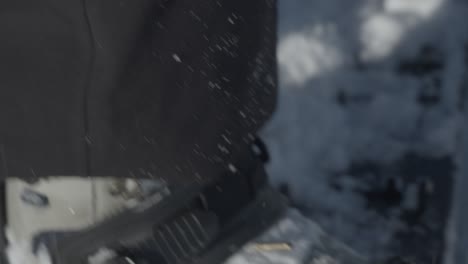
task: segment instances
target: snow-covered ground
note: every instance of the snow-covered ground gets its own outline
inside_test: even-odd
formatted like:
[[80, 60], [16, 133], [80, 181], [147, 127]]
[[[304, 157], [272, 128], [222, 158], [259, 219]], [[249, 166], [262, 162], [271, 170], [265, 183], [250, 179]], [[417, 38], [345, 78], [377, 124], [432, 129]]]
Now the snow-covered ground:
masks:
[[[442, 239], [449, 208], [452, 184], [455, 173], [458, 136], [461, 132], [461, 110], [466, 58], [465, 49], [468, 30], [464, 21], [468, 15], [467, 2], [454, 0], [280, 0], [280, 33], [278, 53], [281, 89], [277, 113], [263, 134], [270, 148], [272, 160], [269, 171], [274, 182], [279, 185], [287, 185], [295, 202], [329, 232], [368, 256], [377, 257], [395, 254], [412, 254], [422, 260], [437, 260], [444, 243]], [[426, 253], [413, 248], [401, 249], [402, 245], [420, 243]]]
[[[246, 245], [229, 259], [224, 264], [336, 264], [340, 263], [353, 264], [364, 264], [368, 263], [366, 259], [359, 256], [338, 241], [330, 237], [315, 223], [311, 221], [295, 210], [291, 209], [285, 215], [277, 224], [273, 226], [262, 235]], [[278, 250], [268, 250], [268, 247], [276, 247]]]

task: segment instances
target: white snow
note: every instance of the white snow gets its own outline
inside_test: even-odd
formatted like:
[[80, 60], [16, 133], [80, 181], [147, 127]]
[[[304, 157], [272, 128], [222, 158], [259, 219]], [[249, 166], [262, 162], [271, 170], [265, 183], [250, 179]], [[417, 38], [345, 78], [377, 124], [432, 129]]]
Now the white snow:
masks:
[[236, 173], [238, 171], [236, 167], [232, 164], [228, 164], [228, 168], [232, 173]]
[[[278, 223], [274, 225], [261, 236], [247, 244], [228, 260], [224, 264], [301, 264], [305, 263], [316, 264], [349, 263], [361, 264], [366, 263], [365, 259], [358, 256], [351, 250], [347, 247], [331, 238], [315, 223], [305, 217], [296, 210], [290, 209]], [[288, 246], [282, 249], [270, 250], [263, 250], [259, 249], [258, 244], [268, 244], [271, 243], [279, 244], [284, 243]]]
[[[436, 157], [456, 153], [458, 146], [457, 135], [460, 131], [462, 117], [457, 108], [460, 88], [464, 83], [464, 45], [468, 35], [465, 19], [468, 15], [466, 1], [448, 0], [359, 0], [351, 1], [333, 0], [321, 1], [299, 0], [280, 0], [279, 46], [278, 53], [280, 76], [280, 90], [279, 107], [273, 119], [263, 133], [271, 152], [272, 162], [268, 169], [272, 179], [277, 184], [289, 182], [293, 198], [305, 208], [325, 229], [363, 253], [375, 258], [392, 253], [387, 247], [394, 233], [404, 227], [397, 217], [383, 218], [365, 208], [363, 199], [351, 190], [363, 183], [350, 180], [340, 185], [344, 186], [341, 192], [330, 187], [330, 178], [344, 171], [352, 162], [368, 160], [389, 163], [399, 158], [408, 150]], [[433, 85], [430, 78], [417, 78], [400, 74], [396, 70], [399, 61], [417, 56], [422, 46], [431, 45], [441, 52], [444, 68], [436, 74], [441, 80], [441, 101], [429, 110], [418, 103], [416, 99], [422, 87]], [[341, 92], [354, 99], [344, 108], [337, 103], [337, 95]], [[414, 194], [410, 190], [404, 200], [411, 206], [415, 202]]]
[[[98, 178], [88, 179], [69, 177], [64, 178], [53, 177], [31, 185], [16, 179], [9, 179], [7, 183], [8, 189], [7, 195], [8, 203], [8, 218], [9, 226], [7, 233], [9, 243], [7, 254], [11, 264], [52, 264], [46, 249], [40, 248], [37, 255], [33, 254], [31, 247], [31, 241], [33, 236], [42, 231], [53, 230], [74, 230], [86, 227], [95, 221], [100, 221], [111, 213], [125, 206], [125, 201], [111, 196], [108, 191], [113, 181], [111, 178]], [[21, 201], [21, 193], [25, 188], [47, 194], [50, 204], [45, 208], [36, 208]], [[96, 191], [96, 197], [92, 193], [93, 187]], [[126, 182], [130, 188], [132, 183]]]
[[409, 0], [405, 1], [399, 0], [388, 0], [384, 2], [385, 9], [389, 12], [396, 13], [407, 13], [420, 16], [425, 18], [429, 18], [444, 4], [445, 0]]
[[31, 246], [30, 240], [26, 239], [18, 239], [12, 231], [11, 229], [6, 231], [9, 244], [7, 250], [7, 254], [10, 264], [52, 264], [49, 254], [45, 248], [39, 248], [37, 255], [33, 254]]
[[284, 83], [301, 85], [312, 78], [330, 71], [334, 70], [343, 63], [344, 54], [342, 54], [340, 49], [334, 46], [333, 43], [336, 43], [338, 38], [332, 27], [321, 26], [311, 29], [311, 32], [301, 33], [292, 33], [280, 40], [278, 48], [278, 61], [282, 66], [281, 70], [285, 71], [284, 78]]
[[180, 56], [176, 54], [172, 54], [174, 55], [172, 56], [175, 61], [179, 63], [183, 62], [182, 61], [180, 57], [178, 57]]
[[403, 37], [407, 27], [398, 20], [386, 14], [375, 14], [368, 18], [362, 26], [361, 41], [363, 45], [363, 49], [360, 56], [366, 61], [383, 59], [391, 54], [393, 50], [397, 47]]
[[102, 248], [104, 249], [101, 249], [96, 253], [88, 258], [88, 260], [89, 264], [100, 264], [105, 263], [113, 258], [117, 257], [116, 256], [116, 253], [113, 251], [106, 248]]

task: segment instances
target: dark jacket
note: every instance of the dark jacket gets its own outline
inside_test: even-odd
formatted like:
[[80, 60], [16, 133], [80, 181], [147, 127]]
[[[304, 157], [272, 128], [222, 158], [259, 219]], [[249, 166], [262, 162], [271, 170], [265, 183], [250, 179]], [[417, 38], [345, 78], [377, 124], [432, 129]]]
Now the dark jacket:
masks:
[[46, 176], [77, 176], [162, 177], [172, 184], [210, 178], [229, 168], [234, 169], [244, 150], [273, 111], [276, 98], [276, 71], [275, 56], [276, 34], [276, 0], [5, 0], [0, 2], [0, 175], [33, 179]]

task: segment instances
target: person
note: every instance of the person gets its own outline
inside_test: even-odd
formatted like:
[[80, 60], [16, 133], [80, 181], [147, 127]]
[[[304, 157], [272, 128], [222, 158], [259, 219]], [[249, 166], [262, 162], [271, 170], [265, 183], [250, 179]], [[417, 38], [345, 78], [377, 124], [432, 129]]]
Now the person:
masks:
[[[267, 256], [271, 253], [285, 252], [308, 259], [316, 258], [288, 240], [273, 241], [258, 236], [277, 223], [288, 226], [290, 219], [299, 220], [311, 238], [321, 233], [300, 215], [287, 210], [287, 203], [268, 183], [263, 164], [269, 159], [265, 147], [256, 135], [274, 111], [277, 94], [276, 43], [277, 4], [275, 0], [190, 0], [49, 0], [45, 1], [10, 0], [1, 2], [0, 89], [0, 172], [3, 191], [1, 210], [2, 222], [11, 232], [2, 236], [2, 253], [8, 252], [10, 262], [15, 262], [15, 241], [30, 241], [32, 259], [43, 248], [53, 264], [84, 263], [106, 248], [114, 254], [105, 263], [233, 263], [250, 254], [245, 245], [253, 245], [265, 260], [252, 261], [253, 255], [247, 263], [284, 263]], [[27, 259], [28, 264], [38, 260]], [[254, 242], [256, 237], [264, 242]]]

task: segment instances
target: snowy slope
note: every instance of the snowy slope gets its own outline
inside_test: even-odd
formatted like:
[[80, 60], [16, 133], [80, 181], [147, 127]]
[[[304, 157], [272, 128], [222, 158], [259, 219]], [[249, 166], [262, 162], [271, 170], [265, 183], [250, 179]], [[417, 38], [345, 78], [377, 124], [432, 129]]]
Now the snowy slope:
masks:
[[[246, 245], [228, 260], [224, 264], [331, 264], [335, 263], [352, 264], [367, 264], [367, 260], [357, 255], [348, 248], [328, 235], [315, 223], [305, 217], [301, 213], [291, 209], [284, 215], [286, 216], [273, 226], [264, 234]], [[266, 250], [271, 243], [279, 245], [283, 244], [283, 250]]]
[[[263, 134], [271, 150], [273, 161], [269, 168], [272, 179], [278, 185], [287, 184], [294, 199], [302, 207], [327, 230], [359, 251], [375, 257], [401, 252], [398, 236], [418, 237], [411, 244], [420, 243], [438, 254], [442, 247], [443, 225], [447, 219], [458, 134], [461, 126], [460, 99], [465, 67], [464, 47], [467, 34], [463, 21], [468, 14], [464, 1], [448, 0], [361, 0], [351, 1], [329, 0], [280, 0], [280, 39], [278, 51], [281, 87], [278, 112]], [[441, 256], [423, 252], [421, 259], [432, 260]]]

